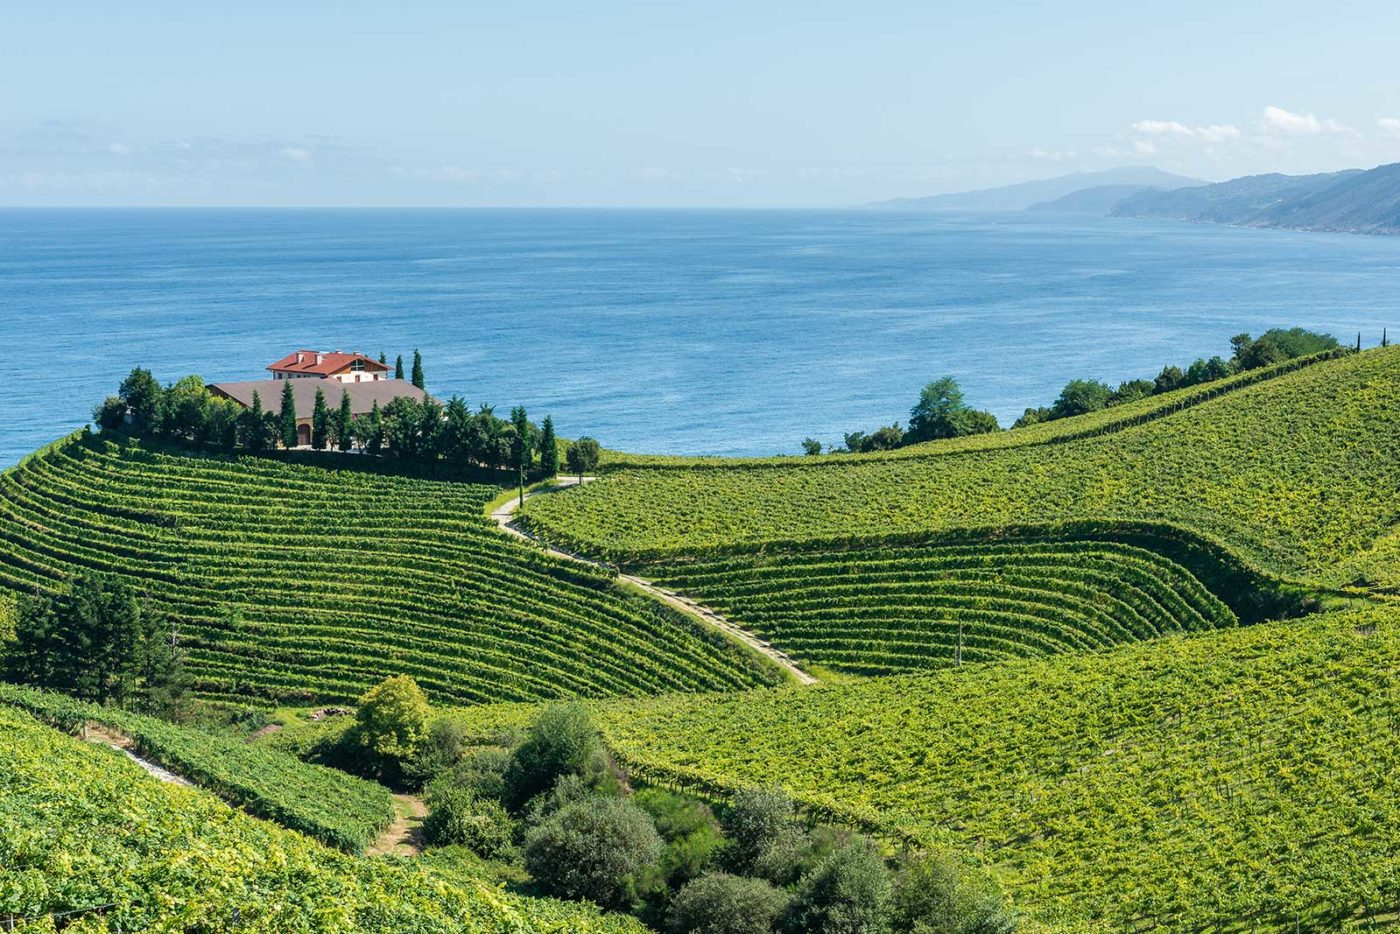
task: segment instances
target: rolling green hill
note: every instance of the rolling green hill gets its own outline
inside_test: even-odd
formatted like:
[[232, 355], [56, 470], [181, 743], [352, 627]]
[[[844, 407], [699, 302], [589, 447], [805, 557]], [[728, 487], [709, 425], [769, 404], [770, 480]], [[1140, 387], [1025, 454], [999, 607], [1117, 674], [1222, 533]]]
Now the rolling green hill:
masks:
[[754, 654], [649, 599], [624, 592], [601, 570], [556, 559], [500, 533], [482, 516], [482, 507], [500, 488], [286, 464], [252, 457], [233, 458], [165, 452], [127, 442], [78, 437], [34, 456], [0, 478], [0, 588], [53, 591], [74, 573], [92, 569], [121, 575], [181, 620], [180, 640], [204, 697], [305, 702], [350, 700], [388, 674], [411, 674], [434, 697], [464, 702], [578, 696], [591, 697], [739, 688], [778, 682], [781, 673]]
[[[949, 843], [973, 852], [1004, 881], [1019, 908], [1053, 929], [1334, 930], [1344, 920], [1400, 909], [1400, 799], [1393, 791], [1400, 755], [1400, 606], [1383, 606], [1141, 643], [1109, 652], [1007, 662], [953, 671], [806, 688], [601, 703], [597, 711], [610, 744], [638, 778], [716, 795], [750, 784], [778, 783], [821, 814], [882, 829], [892, 837]], [[528, 718], [528, 708], [509, 705], [460, 711], [462, 722], [483, 732]]]
[[0, 928], [53, 932], [55, 920], [81, 932], [152, 930], [182, 931], [489, 932], [640, 932], [644, 929], [624, 916], [606, 917], [584, 906], [513, 895], [473, 875], [399, 861], [356, 858], [237, 812], [203, 791], [159, 783], [117, 752], [64, 735], [9, 707], [0, 709]]
[[[1224, 546], [1269, 574], [1325, 587], [1395, 580], [1393, 531], [1400, 511], [1400, 347], [1331, 359], [1218, 395], [1191, 407], [1101, 434], [1048, 444], [939, 453], [937, 442], [916, 456], [808, 464], [799, 459], [763, 468], [623, 468], [566, 495], [541, 498], [525, 506], [529, 526], [547, 537], [625, 562], [655, 559], [676, 551], [698, 551], [735, 544], [866, 538], [901, 533], [1069, 521], [1169, 523]], [[1073, 431], [1072, 418], [1058, 431]]]

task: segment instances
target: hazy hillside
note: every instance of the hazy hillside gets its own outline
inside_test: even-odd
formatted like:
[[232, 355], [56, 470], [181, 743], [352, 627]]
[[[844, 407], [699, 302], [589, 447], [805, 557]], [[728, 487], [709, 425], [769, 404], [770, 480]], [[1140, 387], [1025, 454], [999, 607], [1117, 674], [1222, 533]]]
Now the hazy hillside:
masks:
[[1114, 217], [1151, 217], [1250, 226], [1351, 232], [1400, 233], [1400, 164], [1390, 164], [1367, 171], [1355, 170], [1304, 176], [1267, 175], [1251, 176], [1211, 185], [1167, 191], [1143, 192], [1125, 199], [1110, 210]]
[[1047, 179], [967, 192], [910, 198], [901, 198], [875, 203], [871, 207], [906, 210], [951, 211], [1020, 211], [1042, 202], [1058, 199], [1078, 191], [1112, 185], [1121, 185], [1167, 189], [1202, 185], [1202, 181], [1169, 173], [1153, 167], [1126, 166], [1097, 172], [1079, 172]]
[[1025, 210], [1052, 213], [1078, 213], [1104, 216], [1111, 212], [1113, 208], [1126, 199], [1145, 192], [1158, 192], [1163, 190], [1152, 186], [1132, 184], [1100, 185], [1072, 192], [1060, 198], [1036, 203]]

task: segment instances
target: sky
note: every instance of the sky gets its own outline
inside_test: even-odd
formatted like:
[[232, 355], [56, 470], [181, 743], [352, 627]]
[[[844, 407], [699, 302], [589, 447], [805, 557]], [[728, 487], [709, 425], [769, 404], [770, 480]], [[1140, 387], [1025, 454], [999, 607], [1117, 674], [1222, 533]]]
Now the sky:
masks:
[[1153, 165], [1210, 181], [1269, 171], [1304, 173], [1400, 161], [1400, 3], [1372, 2], [986, 3], [868, 0], [861, 2], [499, 2], [241, 2], [237, 4], [56, 2], [6, 4], [0, 31], [0, 205], [611, 206], [838, 206], [975, 188], [1121, 165]]

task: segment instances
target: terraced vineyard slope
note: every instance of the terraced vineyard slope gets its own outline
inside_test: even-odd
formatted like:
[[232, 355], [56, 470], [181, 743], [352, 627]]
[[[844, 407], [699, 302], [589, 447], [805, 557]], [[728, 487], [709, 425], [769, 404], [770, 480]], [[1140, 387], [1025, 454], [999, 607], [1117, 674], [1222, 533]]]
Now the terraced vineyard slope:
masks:
[[[1063, 655], [939, 673], [706, 697], [604, 702], [597, 711], [610, 744], [639, 778], [716, 794], [760, 782], [782, 785], [819, 812], [921, 840], [939, 841], [973, 852], [1006, 883], [1017, 907], [1053, 930], [1333, 930], [1349, 920], [1393, 917], [1400, 904], [1400, 805], [1393, 778], [1400, 773], [1400, 606], [1383, 606], [1147, 642], [1104, 653]], [[461, 711], [462, 722], [483, 732], [529, 717], [517, 704]]]
[[15, 709], [0, 708], [0, 854], [0, 929], [54, 931], [55, 922], [83, 932], [165, 930], [500, 932], [642, 932], [642, 927], [624, 916], [607, 917], [580, 905], [514, 896], [470, 874], [400, 862], [351, 857], [297, 834], [239, 813], [203, 791], [161, 783], [116, 752], [58, 733]]
[[1391, 347], [1321, 362], [1115, 432], [1060, 443], [913, 457], [810, 464], [795, 458], [786, 466], [685, 469], [652, 468], [615, 471], [577, 491], [527, 503], [524, 520], [543, 537], [621, 560], [640, 560], [684, 549], [694, 551], [735, 543], [867, 538], [895, 533], [1075, 520], [1172, 523], [1227, 546], [1266, 572], [1323, 586], [1343, 586], [1364, 575], [1379, 577], [1397, 550], [1392, 543], [1358, 564], [1358, 557], [1383, 544], [1400, 519], [1400, 348]]
[[0, 588], [53, 591], [75, 572], [95, 570], [121, 575], [181, 620], [180, 638], [203, 697], [289, 701], [350, 700], [388, 674], [411, 674], [434, 697], [464, 702], [732, 689], [778, 682], [781, 674], [767, 662], [707, 628], [644, 597], [624, 593], [603, 570], [552, 558], [497, 531], [481, 513], [498, 488], [293, 465], [264, 459], [188, 455], [98, 439], [78, 439], [59, 445], [0, 476]]
[[879, 675], [1018, 657], [1100, 649], [1174, 632], [1204, 630], [1238, 624], [1235, 615], [1183, 567], [1153, 551], [1123, 543], [1048, 537], [962, 543], [942, 541], [904, 543], [820, 544], [805, 548], [747, 550], [719, 555], [682, 555], [643, 568], [648, 577], [697, 598], [801, 660], [846, 673]]

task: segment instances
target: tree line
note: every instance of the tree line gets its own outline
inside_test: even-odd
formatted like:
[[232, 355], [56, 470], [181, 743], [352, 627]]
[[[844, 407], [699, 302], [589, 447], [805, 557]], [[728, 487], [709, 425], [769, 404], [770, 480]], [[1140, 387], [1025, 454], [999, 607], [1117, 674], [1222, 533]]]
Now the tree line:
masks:
[[[1010, 429], [1084, 414], [1136, 401], [1150, 396], [1205, 383], [1294, 358], [1340, 348], [1338, 340], [1331, 335], [1295, 328], [1270, 330], [1256, 338], [1245, 332], [1230, 338], [1231, 357], [1199, 358], [1184, 369], [1174, 365], [1165, 366], [1154, 379], [1137, 379], [1121, 382], [1116, 388], [1095, 379], [1072, 379], [1049, 406], [1027, 408]], [[971, 408], [953, 377], [943, 377], [926, 385], [911, 411], [908, 430], [895, 423], [870, 432], [856, 431], [844, 435], [844, 449], [833, 446], [827, 450], [860, 453], [893, 449], [932, 440], [987, 433], [1002, 430], [992, 413]], [[802, 442], [804, 454], [822, 454], [822, 444], [809, 437]], [[1360, 334], [1355, 349], [1361, 350]]]
[[[597, 467], [601, 449], [596, 440], [585, 437], [561, 447], [551, 416], [536, 425], [521, 405], [512, 409], [508, 419], [498, 418], [492, 406], [482, 405], [474, 411], [457, 395], [445, 405], [426, 395], [421, 402], [405, 395], [396, 398], [382, 408], [376, 402], [369, 413], [352, 414], [350, 396], [342, 392], [338, 406], [331, 408], [321, 387], [317, 386], [311, 414], [311, 447], [316, 450], [352, 451], [399, 460], [517, 471], [522, 483], [528, 475], [556, 476], [563, 461], [571, 472], [581, 475]], [[276, 411], [268, 408], [256, 390], [247, 409], [210, 392], [201, 378], [193, 374], [163, 388], [147, 368], [134, 368], [117, 390], [94, 409], [94, 421], [101, 429], [221, 451], [258, 453], [298, 447], [296, 412], [292, 381], [285, 381]], [[423, 372], [420, 355], [414, 351], [412, 383], [422, 389]]]

